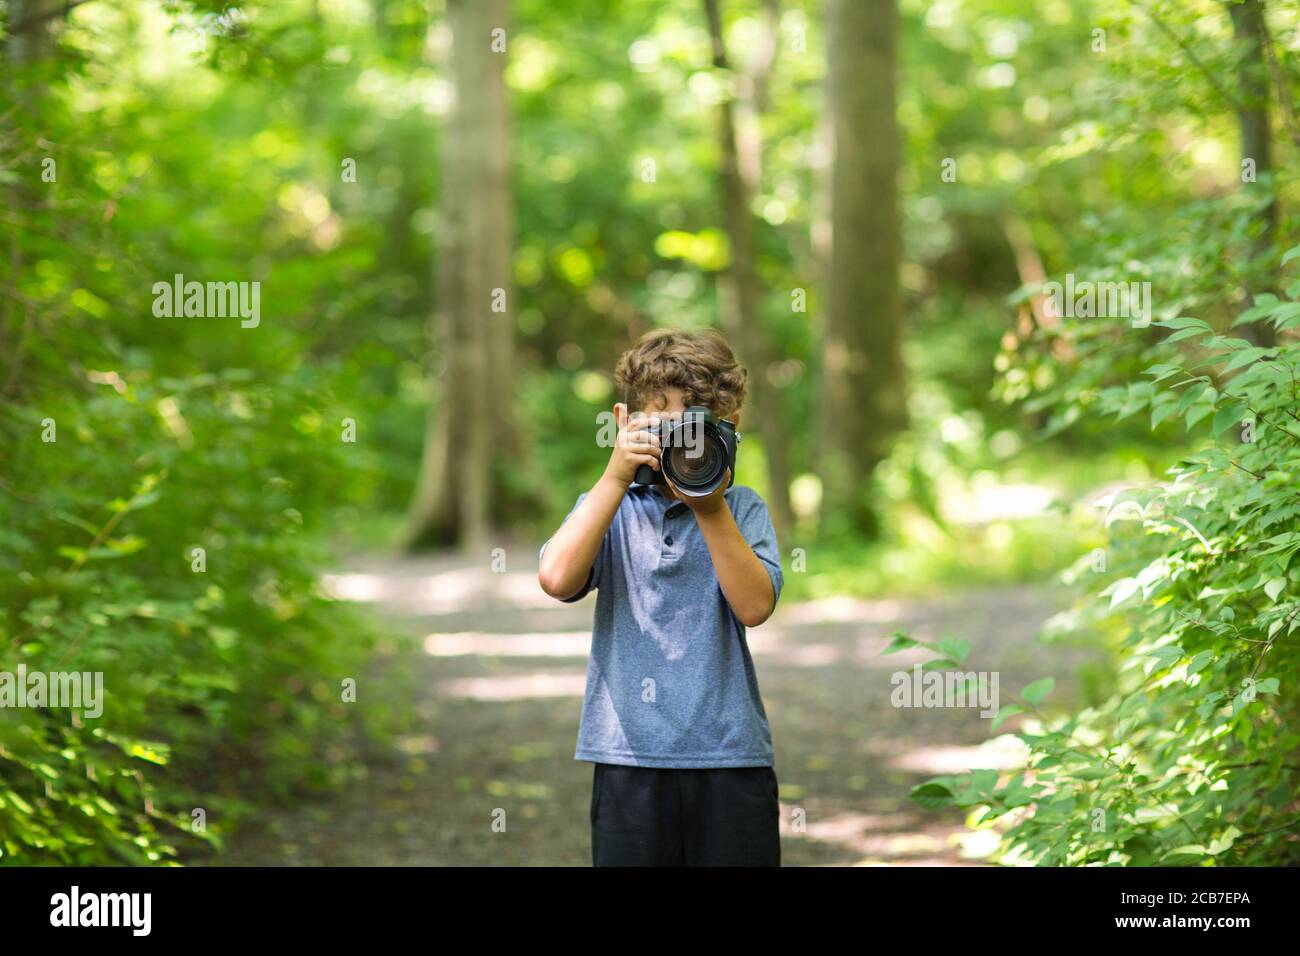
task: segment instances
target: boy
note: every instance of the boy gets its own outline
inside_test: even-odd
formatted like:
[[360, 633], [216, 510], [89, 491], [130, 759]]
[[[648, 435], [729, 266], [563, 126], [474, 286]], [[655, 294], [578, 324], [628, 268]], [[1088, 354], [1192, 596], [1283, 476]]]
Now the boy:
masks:
[[591, 816], [593, 865], [780, 865], [779, 804], [770, 731], [745, 633], [771, 616], [783, 584], [778, 545], [765, 503], [751, 488], [722, 486], [704, 498], [679, 495], [671, 484], [639, 484], [634, 479], [640, 464], [660, 471], [660, 438], [652, 429], [660, 418], [678, 418], [689, 405], [708, 406], [716, 418], [738, 424], [748, 376], [721, 335], [712, 331], [657, 330], [646, 335], [619, 360], [614, 377], [627, 402], [614, 405], [619, 430], [607, 469], [592, 490], [581, 493], [568, 517], [540, 551], [539, 584], [548, 595], [571, 603], [598, 589], [586, 689], [575, 759], [594, 762]]

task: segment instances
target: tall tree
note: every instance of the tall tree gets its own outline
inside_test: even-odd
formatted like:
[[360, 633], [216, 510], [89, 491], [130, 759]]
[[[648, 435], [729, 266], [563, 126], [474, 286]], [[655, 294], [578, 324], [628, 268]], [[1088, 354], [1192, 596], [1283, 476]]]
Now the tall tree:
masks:
[[[61, 10], [50, 0], [10, 0], [6, 25], [8, 36], [4, 46], [4, 69], [13, 84], [15, 101], [27, 115], [19, 128], [25, 127], [41, 115], [41, 99], [45, 93], [44, 87], [23, 74], [31, 65], [42, 61], [49, 55], [51, 42], [50, 26]], [[6, 398], [17, 385], [21, 359], [36, 320], [29, 305], [11, 294], [11, 282], [15, 288], [25, 265], [19, 230], [9, 227], [5, 249], [0, 254], [6, 256], [8, 269], [0, 299], [0, 340], [6, 353], [6, 368], [0, 383], [0, 399]], [[8, 209], [30, 211], [37, 199], [31, 179], [18, 178], [5, 189], [5, 204]], [[10, 129], [0, 136], [0, 152], [19, 151], [18, 134]]]
[[906, 424], [905, 378], [902, 354], [901, 294], [899, 284], [900, 245], [897, 188], [900, 140], [896, 119], [896, 49], [898, 22], [896, 0], [827, 0], [825, 9], [828, 50], [827, 96], [833, 145], [831, 181], [831, 244], [827, 312], [822, 345], [821, 439], [816, 454], [823, 486], [822, 525], [842, 524], [866, 534], [877, 530], [866, 479], [889, 451], [893, 438]]
[[[785, 540], [793, 524], [789, 492], [790, 484], [789, 441], [781, 395], [767, 378], [773, 360], [773, 349], [762, 319], [762, 305], [766, 290], [755, 263], [754, 218], [749, 205], [760, 183], [762, 143], [758, 121], [766, 102], [767, 81], [775, 58], [779, 13], [776, 0], [767, 0], [765, 30], [750, 72], [736, 77], [747, 88], [738, 95], [746, 115], [743, 127], [737, 124], [732, 98], [724, 98], [719, 105], [718, 135], [721, 154], [720, 173], [732, 262], [725, 276], [730, 287], [724, 305], [724, 324], [732, 331], [741, 358], [753, 372], [751, 380], [757, 424], [766, 457], [771, 513], [779, 538]], [[725, 43], [719, 0], [705, 0], [705, 9], [712, 42], [713, 65], [720, 70], [731, 71]]]
[[[1271, 194], [1254, 227], [1249, 262], [1244, 270], [1250, 295], [1246, 305], [1251, 306], [1253, 295], [1274, 291], [1276, 283], [1276, 239], [1279, 212], [1274, 175], [1274, 147], [1270, 119], [1270, 84], [1268, 66], [1268, 52], [1271, 41], [1261, 0], [1241, 0], [1227, 5], [1240, 50], [1238, 73], [1238, 98], [1236, 104], [1242, 161], [1254, 166], [1255, 181], [1262, 179]], [[1263, 322], [1250, 323], [1243, 332], [1258, 345], [1273, 345], [1275, 338], [1272, 327]]]
[[50, 30], [53, 24], [66, 16], [81, 3], [74, 0], [9, 0], [6, 27], [10, 59], [17, 65], [35, 62], [43, 56], [50, 42]]
[[451, 34], [450, 71], [456, 99], [441, 141], [441, 191], [436, 280], [437, 298], [430, 326], [437, 360], [423, 457], [407, 525], [404, 544], [409, 548], [435, 544], [480, 547], [487, 541], [502, 512], [504, 499], [494, 462], [516, 446], [512, 407], [513, 326], [510, 275], [513, 225], [510, 180], [510, 111], [504, 75], [509, 39], [509, 0], [447, 0], [447, 13]]

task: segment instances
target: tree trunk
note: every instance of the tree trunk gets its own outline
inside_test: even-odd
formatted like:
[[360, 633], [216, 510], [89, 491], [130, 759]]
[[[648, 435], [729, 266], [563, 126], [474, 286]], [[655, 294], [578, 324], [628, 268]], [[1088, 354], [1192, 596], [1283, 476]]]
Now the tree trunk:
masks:
[[878, 526], [868, 486], [871, 472], [888, 454], [894, 437], [906, 424], [905, 381], [902, 353], [901, 296], [898, 278], [900, 246], [896, 186], [901, 141], [896, 121], [896, 0], [827, 0], [828, 74], [827, 88], [833, 147], [831, 182], [831, 246], [827, 318], [822, 348], [821, 441], [817, 449], [823, 488], [821, 524], [873, 535]]
[[[1242, 161], [1253, 161], [1257, 185], [1245, 183], [1253, 188], [1267, 188], [1273, 193], [1256, 226], [1250, 249], [1250, 260], [1244, 270], [1248, 295], [1244, 308], [1252, 307], [1254, 295], [1275, 291], [1277, 278], [1276, 241], [1279, 211], [1274, 174], [1273, 142], [1269, 116], [1270, 102], [1267, 45], [1270, 41], [1261, 0], [1244, 0], [1227, 4], [1235, 35], [1242, 47], [1238, 75], [1239, 96], [1237, 109]], [[1257, 322], [1244, 326], [1243, 335], [1258, 345], [1270, 346], [1275, 343], [1274, 329], [1265, 323]]]
[[[39, 116], [46, 91], [43, 85], [17, 76], [28, 67], [44, 60], [50, 55], [52, 42], [50, 28], [55, 19], [51, 0], [9, 0], [6, 25], [11, 31], [4, 44], [4, 71], [13, 90], [14, 101], [28, 116], [19, 119], [25, 127], [32, 117]], [[11, 397], [21, 384], [21, 359], [33, 330], [34, 318], [31, 308], [13, 295], [0, 295], [0, 346], [6, 357], [6, 368], [0, 384], [0, 403]], [[10, 184], [1, 196], [5, 207], [23, 216], [37, 204], [36, 187], [30, 179], [23, 177]], [[9, 229], [5, 248], [0, 253], [6, 259], [8, 270], [7, 281], [17, 286], [26, 267], [17, 229]]]
[[54, 0], [10, 0], [6, 25], [10, 32], [7, 42], [9, 59], [16, 69], [43, 58], [50, 39], [50, 28], [61, 11], [57, 10]]
[[513, 228], [509, 176], [509, 107], [504, 75], [507, 53], [492, 48], [507, 41], [508, 20], [509, 0], [448, 0], [447, 9], [452, 36], [451, 74], [456, 100], [442, 139], [441, 202], [436, 275], [437, 299], [431, 326], [436, 363], [424, 453], [404, 540], [406, 548], [458, 544], [470, 550], [485, 547], [503, 505], [494, 467], [494, 453], [508, 453], [514, 446], [510, 265]]
[[[724, 324], [733, 339], [741, 359], [752, 372], [750, 380], [758, 431], [766, 457], [771, 517], [779, 540], [788, 540], [794, 524], [789, 495], [790, 483], [789, 442], [781, 396], [766, 376], [773, 359], [773, 349], [763, 326], [761, 310], [766, 290], [755, 266], [753, 215], [748, 207], [759, 182], [761, 149], [757, 119], [762, 103], [751, 93], [749, 107], [752, 113], [745, 136], [738, 134], [731, 99], [724, 99], [719, 106], [719, 143], [721, 151], [721, 179], [732, 262], [725, 276], [730, 288], [724, 302]], [[718, 0], [704, 0], [713, 47], [713, 65], [730, 72]], [[775, 4], [769, 4], [767, 47], [756, 75], [749, 77], [752, 86], [764, 84], [776, 43]]]

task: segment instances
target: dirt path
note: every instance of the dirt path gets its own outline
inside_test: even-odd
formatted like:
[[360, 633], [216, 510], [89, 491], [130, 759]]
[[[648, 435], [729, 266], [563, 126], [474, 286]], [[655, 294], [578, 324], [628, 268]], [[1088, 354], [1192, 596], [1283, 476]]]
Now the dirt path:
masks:
[[[594, 595], [575, 606], [560, 605], [539, 592], [534, 569], [498, 573], [448, 556], [426, 560], [368, 560], [330, 581], [340, 595], [373, 603], [395, 626], [420, 635], [422, 649], [401, 663], [411, 669], [411, 701], [375, 701], [372, 705], [409, 708], [411, 732], [399, 737], [397, 752], [372, 755], [364, 778], [329, 800], [275, 812], [246, 827], [230, 844], [225, 863], [237, 864], [414, 865], [590, 865], [590, 764], [572, 759], [585, 676]], [[921, 639], [961, 636], [970, 642], [969, 668], [999, 672], [1003, 694], [1050, 672], [1060, 679], [1073, 670], [1079, 655], [1033, 640], [1042, 622], [1059, 608], [1059, 600], [1044, 590], [1005, 587], [928, 600], [826, 600], [781, 606], [770, 622], [748, 635], [773, 733], [782, 807], [783, 865], [964, 864], [953, 835], [963, 832], [960, 816], [926, 813], [905, 798], [909, 788], [933, 775], [1006, 761], [1007, 753], [976, 747], [989, 736], [988, 723], [973, 709], [899, 709], [890, 705], [891, 675], [923, 659], [908, 652], [880, 657], [893, 631], [902, 628]], [[492, 828], [504, 810], [505, 832]]]

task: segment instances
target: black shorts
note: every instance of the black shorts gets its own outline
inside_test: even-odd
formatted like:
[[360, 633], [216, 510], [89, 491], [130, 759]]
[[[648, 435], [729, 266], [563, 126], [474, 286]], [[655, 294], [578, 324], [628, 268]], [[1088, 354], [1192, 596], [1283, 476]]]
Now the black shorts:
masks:
[[593, 866], [780, 866], [778, 782], [773, 767], [669, 769], [594, 763], [591, 808]]

